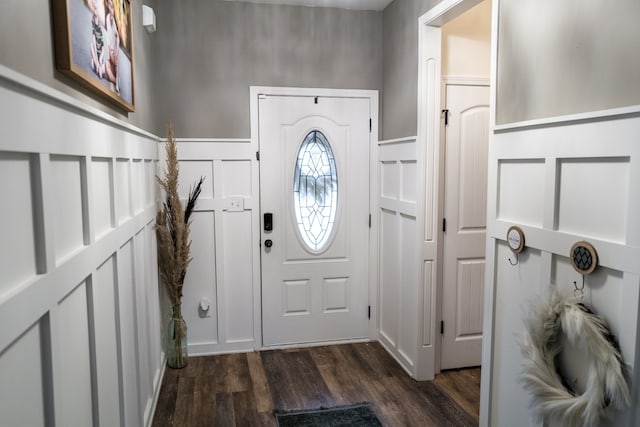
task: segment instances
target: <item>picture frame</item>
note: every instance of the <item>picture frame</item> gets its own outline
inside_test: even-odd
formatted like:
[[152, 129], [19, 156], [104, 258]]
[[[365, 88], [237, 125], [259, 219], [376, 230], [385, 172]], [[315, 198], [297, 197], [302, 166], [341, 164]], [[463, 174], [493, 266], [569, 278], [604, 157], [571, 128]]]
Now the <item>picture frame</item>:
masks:
[[108, 100], [126, 112], [134, 112], [134, 84], [133, 39], [131, 0], [51, 0], [53, 13], [56, 68], [82, 85]]

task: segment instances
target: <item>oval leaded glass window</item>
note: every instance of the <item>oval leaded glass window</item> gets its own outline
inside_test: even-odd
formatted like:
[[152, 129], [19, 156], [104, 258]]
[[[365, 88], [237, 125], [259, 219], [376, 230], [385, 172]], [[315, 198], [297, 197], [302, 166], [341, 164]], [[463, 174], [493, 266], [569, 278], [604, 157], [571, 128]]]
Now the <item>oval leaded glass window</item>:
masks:
[[317, 130], [313, 130], [306, 135], [299, 149], [295, 166], [293, 187], [294, 207], [299, 233], [307, 247], [312, 251], [319, 252], [326, 246], [332, 234], [336, 219], [338, 192], [338, 180], [335, 160], [333, 152], [327, 139], [323, 133]]

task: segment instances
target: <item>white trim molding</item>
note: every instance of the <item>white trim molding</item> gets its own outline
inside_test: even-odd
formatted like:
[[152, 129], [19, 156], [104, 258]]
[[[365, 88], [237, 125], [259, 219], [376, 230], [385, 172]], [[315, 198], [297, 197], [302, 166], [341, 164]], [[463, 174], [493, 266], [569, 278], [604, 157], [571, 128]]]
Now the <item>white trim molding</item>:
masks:
[[27, 95], [31, 96], [36, 95], [44, 97], [48, 103], [57, 104], [76, 113], [86, 114], [95, 120], [102, 121], [123, 130], [126, 130], [135, 134], [157, 140], [159, 137], [136, 126], [115, 117], [94, 107], [88, 105], [72, 97], [31, 78], [0, 64], [0, 79], [9, 88], [16, 91], [23, 92]]
[[443, 0], [420, 17], [418, 23], [419, 42], [418, 49], [419, 60], [418, 71], [418, 138], [417, 142], [418, 158], [418, 174], [420, 185], [418, 189], [418, 217], [422, 219], [419, 224], [421, 240], [420, 255], [420, 275], [423, 279], [423, 286], [416, 300], [419, 305], [419, 315], [422, 320], [417, 337], [418, 355], [415, 376], [417, 380], [430, 380], [439, 370], [440, 336], [436, 330], [437, 320], [441, 318], [441, 293], [439, 289], [441, 278], [439, 262], [442, 252], [439, 220], [442, 216], [443, 196], [441, 189], [441, 173], [444, 159], [441, 147], [441, 89], [442, 85], [441, 64], [442, 60], [441, 43], [441, 26], [479, 3], [483, 0]]
[[582, 122], [596, 120], [611, 120], [632, 117], [640, 115], [640, 105], [624, 107], [595, 111], [567, 115], [544, 118], [504, 124], [500, 125], [495, 125], [493, 129], [495, 133], [551, 126], [552, 125], [565, 125]]
[[417, 136], [408, 136], [410, 137], [405, 137], [386, 140], [380, 140], [378, 143], [379, 146], [387, 145], [404, 143], [409, 142], [414, 142], [417, 138]]

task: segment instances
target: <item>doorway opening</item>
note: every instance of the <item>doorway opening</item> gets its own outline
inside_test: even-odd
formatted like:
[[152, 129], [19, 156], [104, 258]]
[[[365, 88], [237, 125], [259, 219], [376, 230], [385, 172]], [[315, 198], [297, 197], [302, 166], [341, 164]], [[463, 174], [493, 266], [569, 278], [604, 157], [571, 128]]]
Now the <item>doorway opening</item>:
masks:
[[[422, 233], [423, 262], [435, 266], [435, 273], [424, 277], [422, 342], [419, 348], [417, 378], [423, 380], [433, 378], [436, 373], [445, 368], [479, 365], [481, 352], [481, 331], [484, 273], [484, 226], [482, 222], [486, 215], [486, 199], [478, 200], [480, 187], [485, 191], [486, 186], [478, 186], [473, 174], [484, 172], [477, 168], [486, 148], [476, 147], [468, 136], [470, 123], [485, 123], [475, 130], [486, 134], [483, 144], [488, 140], [489, 125], [490, 35], [491, 31], [490, 0], [444, 0], [420, 18], [419, 33], [418, 159], [420, 164], [424, 226]], [[469, 22], [458, 25], [459, 20], [477, 20], [478, 9], [483, 9], [486, 40], [480, 49], [472, 34], [458, 34], [459, 27], [470, 28]], [[445, 336], [448, 331], [451, 344], [472, 343], [476, 357], [458, 360], [449, 356]], [[463, 100], [479, 88], [487, 100], [475, 105], [461, 105], [459, 99]], [[466, 243], [459, 239], [473, 236], [473, 246], [478, 250], [473, 254], [459, 253]], [[474, 165], [473, 171], [461, 177], [448, 176], [447, 169], [468, 171], [469, 162]], [[483, 72], [473, 71], [479, 51], [485, 51], [481, 59], [485, 65]], [[452, 126], [457, 121], [457, 140], [454, 144], [447, 141], [453, 132]], [[448, 109], [444, 100], [455, 98], [458, 105]], [[473, 51], [471, 55], [455, 52], [465, 46]], [[454, 345], [454, 352], [464, 355], [465, 350], [456, 350]]]

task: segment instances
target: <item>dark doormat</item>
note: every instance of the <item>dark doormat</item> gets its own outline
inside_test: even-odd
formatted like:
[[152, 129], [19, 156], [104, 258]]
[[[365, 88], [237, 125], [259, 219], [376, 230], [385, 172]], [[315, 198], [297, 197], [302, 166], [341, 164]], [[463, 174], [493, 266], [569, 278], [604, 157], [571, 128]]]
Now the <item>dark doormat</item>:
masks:
[[369, 403], [361, 403], [361, 404], [338, 406], [327, 408], [323, 408], [308, 410], [296, 410], [290, 411], [276, 410], [274, 413], [276, 417], [279, 427], [345, 427], [349, 426], [362, 427], [382, 427], [382, 424], [374, 412]]

